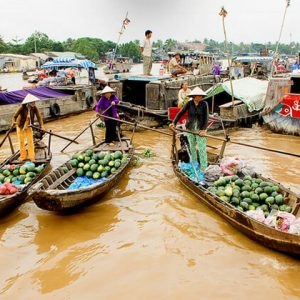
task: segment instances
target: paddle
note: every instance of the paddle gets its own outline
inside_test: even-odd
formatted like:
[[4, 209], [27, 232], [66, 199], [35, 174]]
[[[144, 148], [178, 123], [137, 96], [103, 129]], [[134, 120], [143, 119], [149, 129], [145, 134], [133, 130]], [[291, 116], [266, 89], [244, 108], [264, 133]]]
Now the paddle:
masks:
[[2, 147], [2, 146], [7, 138], [8, 138], [9, 135], [12, 131], [14, 127], [14, 125], [11, 125], [11, 126], [6, 133], [3, 139], [0, 144], [0, 147]]
[[[225, 139], [209, 135], [204, 135], [204, 137], [206, 137], [218, 140], [225, 142], [230, 142], [230, 143], [243, 146], [257, 149], [267, 151], [276, 153], [281, 154], [297, 157], [299, 158], [300, 156], [300, 154], [297, 154], [284, 151], [270, 148], [252, 145], [251, 144], [243, 143], [232, 140], [228, 137]], [[188, 130], [184, 130], [179, 128], [173, 129], [175, 130], [192, 134], [196, 135], [201, 136], [199, 133], [190, 131]]]
[[[107, 118], [107, 116], [99, 115], [94, 121], [90, 122], [88, 126], [83, 130], [70, 142], [60, 151], [62, 152], [72, 144], [72, 142], [76, 141], [81, 135], [93, 125], [96, 121], [100, 119], [101, 116]], [[103, 114], [109, 110], [112, 106], [111, 104], [102, 114]]]
[[189, 158], [189, 159], [191, 163], [197, 179], [197, 180], [200, 185], [200, 181], [197, 171], [193, 162], [189, 148], [189, 144], [188, 146], [186, 142], [185, 143], [186, 148]]
[[63, 136], [57, 134], [52, 132], [53, 131], [48, 131], [40, 128], [33, 125], [28, 126], [31, 127], [32, 127], [32, 128], [41, 132], [46, 133], [50, 135], [55, 136], [62, 139], [69, 141], [73, 143], [80, 144], [76, 141], [73, 141], [73, 140]]

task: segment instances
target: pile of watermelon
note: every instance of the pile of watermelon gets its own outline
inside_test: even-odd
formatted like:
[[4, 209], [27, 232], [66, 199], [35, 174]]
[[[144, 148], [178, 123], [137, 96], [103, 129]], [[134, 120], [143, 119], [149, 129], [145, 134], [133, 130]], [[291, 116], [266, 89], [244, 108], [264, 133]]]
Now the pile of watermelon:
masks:
[[114, 174], [120, 168], [122, 164], [126, 163], [128, 160], [128, 155], [124, 154], [120, 151], [116, 151], [112, 153], [102, 152], [95, 153], [93, 150], [88, 150], [83, 154], [77, 154], [73, 155], [72, 159], [70, 162], [72, 167], [76, 168], [76, 172], [78, 177], [84, 176], [95, 179], [104, 178], [108, 177], [110, 174]]
[[22, 165], [6, 165], [0, 169], [0, 185], [6, 183], [12, 183], [16, 185], [20, 185], [25, 184], [25, 185], [31, 182], [35, 176], [43, 171], [45, 167], [44, 165], [36, 166], [35, 163], [31, 162], [27, 162]]
[[272, 210], [284, 211], [289, 213], [292, 211], [292, 207], [284, 203], [284, 196], [281, 192], [279, 186], [270, 182], [266, 182], [259, 178], [255, 178], [248, 176], [241, 178], [236, 175], [230, 176], [220, 177], [208, 190], [212, 193], [220, 197], [222, 201], [230, 203], [239, 210], [245, 212], [251, 210], [262, 209], [266, 218]]

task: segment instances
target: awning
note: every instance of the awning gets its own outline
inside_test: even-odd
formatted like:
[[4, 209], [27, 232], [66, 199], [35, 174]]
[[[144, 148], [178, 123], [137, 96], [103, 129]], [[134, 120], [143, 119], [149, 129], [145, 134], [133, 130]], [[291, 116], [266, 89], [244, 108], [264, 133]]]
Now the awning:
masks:
[[[232, 81], [233, 87], [234, 99], [240, 100], [246, 104], [249, 112], [258, 111], [264, 108], [265, 100], [268, 85], [268, 81], [260, 80], [253, 78], [248, 77]], [[216, 84], [208, 90], [206, 91], [207, 95], [204, 99], [208, 100], [214, 96], [224, 92], [232, 96], [230, 81], [225, 82]]]
[[96, 64], [91, 61], [87, 60], [79, 60], [68, 58], [56, 58], [52, 61], [47, 62], [40, 67], [42, 68], [49, 68], [68, 67], [79, 68], [83, 68], [87, 69], [88, 68], [97, 69], [97, 68]]

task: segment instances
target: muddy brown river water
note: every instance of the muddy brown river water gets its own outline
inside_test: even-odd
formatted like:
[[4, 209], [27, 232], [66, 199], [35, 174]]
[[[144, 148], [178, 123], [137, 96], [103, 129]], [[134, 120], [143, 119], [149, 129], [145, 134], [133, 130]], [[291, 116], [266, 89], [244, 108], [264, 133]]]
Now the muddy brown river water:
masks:
[[[156, 156], [149, 159], [142, 158], [140, 165], [130, 167], [122, 181], [99, 202], [72, 215], [56, 215], [37, 208], [33, 202], [26, 202], [9, 215], [0, 220], [0, 299], [160, 299], [273, 299], [300, 299], [300, 261], [268, 249], [249, 239], [229, 225], [219, 216], [211, 211], [181, 185], [173, 173], [170, 160], [170, 138], [150, 131], [136, 133], [134, 140], [137, 151], [141, 153], [148, 146], [155, 152]], [[228, 144], [226, 152], [227, 156], [239, 156], [255, 165], [258, 171], [290, 187], [298, 193], [300, 189], [300, 159]], [[230, 136], [249, 143], [300, 153], [300, 138], [274, 134], [264, 128], [234, 130]], [[94, 115], [90, 112], [45, 124], [47, 128], [70, 137], [75, 136]], [[58, 166], [75, 151], [92, 142], [88, 132], [79, 139], [80, 145], [71, 146], [63, 156], [59, 150], [67, 143], [53, 137], [53, 166]], [[9, 154], [9, 148], [7, 144], [0, 150], [0, 161]], [[98, 131], [99, 141], [104, 134]]]

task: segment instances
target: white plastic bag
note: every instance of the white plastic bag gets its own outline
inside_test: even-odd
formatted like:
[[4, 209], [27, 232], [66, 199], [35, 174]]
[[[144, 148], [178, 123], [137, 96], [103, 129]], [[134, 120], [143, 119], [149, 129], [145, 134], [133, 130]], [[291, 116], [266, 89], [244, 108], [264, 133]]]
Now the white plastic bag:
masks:
[[262, 224], [265, 220], [265, 218], [263, 210], [259, 209], [255, 210], [252, 210], [246, 211], [246, 214], [250, 217], [256, 220], [257, 221], [262, 222]]
[[291, 224], [288, 232], [294, 234], [296, 234], [300, 235], [300, 218], [297, 218], [295, 222]]

